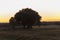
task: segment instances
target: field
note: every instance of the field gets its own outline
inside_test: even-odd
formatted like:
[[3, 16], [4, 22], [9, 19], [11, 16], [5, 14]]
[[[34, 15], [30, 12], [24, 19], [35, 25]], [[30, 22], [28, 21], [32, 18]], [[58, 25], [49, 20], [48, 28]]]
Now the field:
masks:
[[33, 26], [33, 28], [31, 29], [25, 29], [19, 28], [21, 29], [17, 28], [15, 30], [7, 28], [1, 27], [0, 30], [0, 40], [60, 40], [60, 26], [58, 25], [46, 25], [44, 26], [39, 27], [37, 26]]

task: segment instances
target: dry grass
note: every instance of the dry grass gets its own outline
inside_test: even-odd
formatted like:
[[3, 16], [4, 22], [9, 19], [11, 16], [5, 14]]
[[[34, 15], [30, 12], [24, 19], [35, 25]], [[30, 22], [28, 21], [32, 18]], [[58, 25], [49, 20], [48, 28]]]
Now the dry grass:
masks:
[[[36, 28], [38, 27], [36, 27], [32, 29], [22, 29], [10, 30], [6, 29], [8, 30], [4, 29], [6, 30], [1, 30], [0, 33], [0, 40], [60, 40], [60, 28], [56, 28], [57, 26], [54, 28], [49, 28], [51, 27], [48, 28], [44, 26], [45, 27]], [[52, 27], [53, 27], [53, 26], [52, 25]]]

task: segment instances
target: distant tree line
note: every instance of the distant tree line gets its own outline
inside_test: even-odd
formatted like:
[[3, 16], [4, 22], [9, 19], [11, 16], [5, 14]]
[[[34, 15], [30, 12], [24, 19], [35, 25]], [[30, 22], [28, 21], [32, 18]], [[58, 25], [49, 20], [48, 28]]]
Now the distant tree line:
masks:
[[53, 21], [51, 22], [41, 22], [41, 25], [60, 25], [60, 21]]

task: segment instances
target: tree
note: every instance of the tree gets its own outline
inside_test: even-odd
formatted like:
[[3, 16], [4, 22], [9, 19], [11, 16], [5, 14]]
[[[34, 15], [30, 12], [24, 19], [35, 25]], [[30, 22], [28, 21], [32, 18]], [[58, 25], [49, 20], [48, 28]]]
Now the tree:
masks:
[[9, 21], [9, 24], [13, 27], [11, 28], [15, 29], [15, 23], [16, 25], [14, 17], [11, 17]]
[[26, 25], [28, 29], [29, 28], [32, 28], [32, 25], [38, 22], [41, 18], [42, 17], [38, 14], [39, 13], [29, 8], [24, 8], [26, 9], [19, 10], [19, 12], [17, 12], [14, 16], [14, 17], [17, 22], [22, 24], [23, 26], [24, 24], [24, 29]]

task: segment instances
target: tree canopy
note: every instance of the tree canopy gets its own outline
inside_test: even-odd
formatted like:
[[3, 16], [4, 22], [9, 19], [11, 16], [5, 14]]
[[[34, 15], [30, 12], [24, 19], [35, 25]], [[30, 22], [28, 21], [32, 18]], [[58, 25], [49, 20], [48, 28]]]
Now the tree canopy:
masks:
[[15, 17], [11, 17], [10, 21], [9, 19], [10, 24], [14, 25], [18, 24], [16, 25], [21, 25], [21, 23], [24, 27], [27, 26], [29, 27], [27, 28], [31, 27], [33, 27], [31, 26], [39, 22], [40, 22], [41, 18], [42, 17], [38, 14], [39, 13], [29, 8], [25, 8], [25, 9], [20, 10], [13, 16]]
[[20, 22], [24, 25], [33, 25], [34, 24], [41, 19], [41, 16], [38, 14], [39, 13], [29, 8], [24, 8], [26, 9], [18, 10], [20, 11], [16, 13], [14, 17], [18, 23], [19, 22]]

